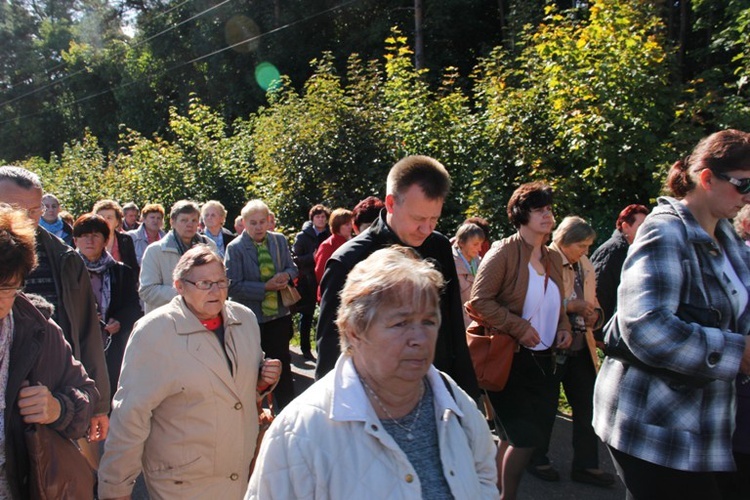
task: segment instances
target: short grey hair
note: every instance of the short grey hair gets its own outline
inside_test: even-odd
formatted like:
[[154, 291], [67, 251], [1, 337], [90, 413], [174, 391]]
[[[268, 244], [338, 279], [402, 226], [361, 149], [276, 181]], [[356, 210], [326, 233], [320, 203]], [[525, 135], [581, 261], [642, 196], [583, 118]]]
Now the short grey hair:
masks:
[[180, 214], [196, 214], [200, 215], [200, 209], [197, 203], [193, 201], [187, 200], [178, 200], [171, 208], [169, 217], [171, 221], [175, 221]]
[[352, 346], [350, 340], [351, 335], [363, 335], [367, 333], [374, 319], [384, 308], [393, 307], [406, 302], [425, 308], [434, 307], [440, 322], [440, 295], [445, 283], [443, 276], [429, 261], [421, 260], [414, 249], [398, 246], [394, 246], [376, 251], [363, 261], [359, 262], [349, 273], [345, 284], [341, 292], [341, 301], [337, 315], [336, 324], [341, 334], [340, 339], [341, 351], [350, 356]]
[[204, 203], [201, 208], [201, 215], [204, 216], [206, 210], [212, 207], [218, 209], [222, 217], [226, 217], [227, 213], [225, 208], [222, 203], [216, 200], [211, 200]]
[[471, 239], [477, 237], [481, 238], [481, 240], [486, 240], [486, 235], [483, 229], [477, 225], [473, 223], [463, 223], [459, 228], [455, 236], [455, 245], [463, 244], [467, 243]]
[[224, 261], [207, 245], [203, 244], [199, 244], [194, 246], [183, 254], [179, 260], [173, 272], [173, 281], [183, 280], [189, 275], [193, 268], [203, 266], [215, 262], [219, 263], [225, 271]]
[[563, 219], [553, 233], [552, 238], [553, 242], [560, 246], [566, 246], [585, 241], [589, 239], [595, 239], [596, 233], [594, 229], [583, 218], [576, 216], [568, 216]]
[[750, 235], [745, 230], [743, 225], [750, 217], [750, 204], [743, 207], [738, 213], [735, 217], [733, 221], [734, 227], [738, 235], [744, 240], [750, 239]]
[[268, 215], [270, 212], [269, 208], [262, 200], [258, 199], [253, 199], [246, 204], [241, 211], [241, 216], [244, 221], [247, 216], [251, 213], [263, 211]]
[[22, 189], [42, 189], [42, 184], [38, 175], [22, 167], [10, 166], [0, 166], [0, 182], [7, 181], [12, 182]]

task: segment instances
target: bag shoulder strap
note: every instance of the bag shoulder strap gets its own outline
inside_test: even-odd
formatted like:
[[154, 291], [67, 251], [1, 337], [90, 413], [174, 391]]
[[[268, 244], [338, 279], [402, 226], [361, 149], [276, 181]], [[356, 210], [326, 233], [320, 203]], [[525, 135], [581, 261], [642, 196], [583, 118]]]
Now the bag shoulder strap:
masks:
[[[453, 400], [457, 403], [453, 389], [443, 372], [439, 372], [441, 378], [447, 390], [451, 396]], [[461, 417], [457, 415], [456, 416], [459, 422], [459, 424], [462, 424]]]

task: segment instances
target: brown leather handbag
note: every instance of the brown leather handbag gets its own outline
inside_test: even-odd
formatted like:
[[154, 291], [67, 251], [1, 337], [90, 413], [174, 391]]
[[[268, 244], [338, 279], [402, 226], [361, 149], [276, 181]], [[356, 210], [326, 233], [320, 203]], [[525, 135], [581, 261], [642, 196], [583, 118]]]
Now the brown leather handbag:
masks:
[[33, 424], [26, 427], [24, 432], [30, 464], [30, 475], [29, 479], [30, 497], [36, 500], [58, 500], [62, 499], [79, 500], [94, 499], [96, 480], [96, 471], [92, 468], [76, 443], [72, 440], [65, 438], [56, 431], [46, 425], [38, 424]]
[[481, 389], [493, 391], [503, 391], [508, 380], [514, 355], [518, 348], [518, 344], [514, 338], [495, 329], [486, 327], [475, 320], [469, 326], [466, 332], [467, 341], [478, 384]]

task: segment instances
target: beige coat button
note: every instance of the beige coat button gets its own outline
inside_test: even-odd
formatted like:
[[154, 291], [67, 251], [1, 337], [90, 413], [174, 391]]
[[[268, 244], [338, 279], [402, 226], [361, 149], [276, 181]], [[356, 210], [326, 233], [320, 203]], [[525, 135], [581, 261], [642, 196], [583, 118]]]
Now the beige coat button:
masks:
[[405, 477], [406, 482], [408, 483], [412, 483], [414, 479], [412, 474], [407, 474]]
[[230, 475], [230, 479], [233, 481], [234, 481], [238, 480], [239, 476], [237, 473], [233, 473]]
[[241, 402], [237, 402], [234, 406], [235, 409], [238, 410], [242, 409], [243, 406]]

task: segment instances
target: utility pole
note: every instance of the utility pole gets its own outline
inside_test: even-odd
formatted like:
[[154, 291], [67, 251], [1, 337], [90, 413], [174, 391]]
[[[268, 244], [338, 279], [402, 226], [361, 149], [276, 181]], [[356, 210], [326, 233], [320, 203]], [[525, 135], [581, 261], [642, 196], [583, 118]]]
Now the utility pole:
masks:
[[415, 68], [418, 70], [423, 69], [424, 65], [424, 46], [423, 23], [423, 0], [414, 0], [415, 30], [415, 57], [414, 55], [415, 63]]

